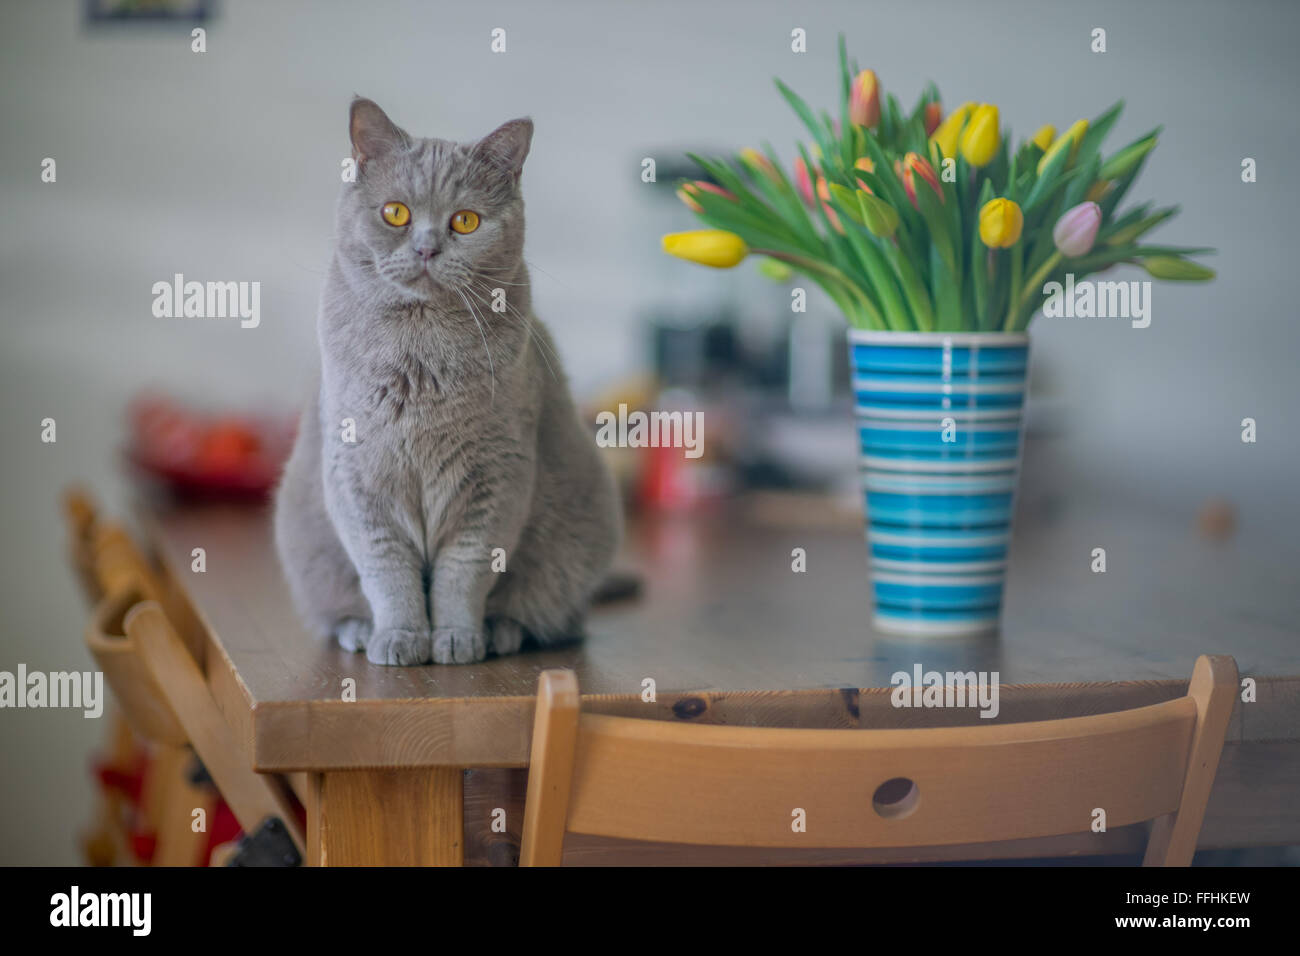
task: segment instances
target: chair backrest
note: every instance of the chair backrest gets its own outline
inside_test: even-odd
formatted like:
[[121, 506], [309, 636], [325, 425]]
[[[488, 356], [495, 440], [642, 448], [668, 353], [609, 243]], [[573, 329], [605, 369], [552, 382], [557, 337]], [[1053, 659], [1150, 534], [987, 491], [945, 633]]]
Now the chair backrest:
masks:
[[559, 865], [566, 832], [667, 843], [727, 846], [874, 848], [982, 843], [1089, 831], [1103, 809], [1107, 829], [1153, 819], [1146, 857], [1147, 864], [1187, 865], [1192, 858], [1235, 697], [1238, 673], [1231, 656], [1202, 656], [1196, 663], [1188, 695], [1156, 705], [1086, 717], [986, 726], [892, 730], [794, 729], [700, 725], [580, 713], [577, 680], [570, 670], [545, 671], [540, 678], [521, 854], [522, 865]]
[[88, 591], [99, 599], [85, 633], [86, 642], [130, 726], [149, 743], [174, 750], [192, 747], [245, 832], [252, 835], [269, 817], [279, 819], [300, 857], [305, 859], [305, 840], [284, 781], [276, 775], [255, 773], [244, 759], [240, 744], [211, 696], [201, 664], [202, 659], [175, 629], [162, 603], [180, 604], [171, 592], [170, 579], [159, 575], [122, 525], [96, 520], [93, 506], [82, 493], [71, 492], [64, 504], [72, 531], [73, 559], [88, 581]]

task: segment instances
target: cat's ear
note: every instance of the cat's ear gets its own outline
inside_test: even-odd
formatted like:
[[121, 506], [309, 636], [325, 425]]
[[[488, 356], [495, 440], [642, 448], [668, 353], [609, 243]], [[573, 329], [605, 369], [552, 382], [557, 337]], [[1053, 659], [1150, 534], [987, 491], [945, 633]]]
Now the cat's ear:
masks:
[[349, 127], [354, 159], [361, 166], [368, 160], [381, 157], [409, 143], [409, 138], [405, 132], [395, 125], [378, 105], [369, 99], [357, 97], [351, 102]]
[[508, 173], [516, 183], [521, 173], [524, 162], [528, 154], [534, 129], [531, 118], [520, 118], [506, 122], [477, 143], [474, 148], [475, 154]]

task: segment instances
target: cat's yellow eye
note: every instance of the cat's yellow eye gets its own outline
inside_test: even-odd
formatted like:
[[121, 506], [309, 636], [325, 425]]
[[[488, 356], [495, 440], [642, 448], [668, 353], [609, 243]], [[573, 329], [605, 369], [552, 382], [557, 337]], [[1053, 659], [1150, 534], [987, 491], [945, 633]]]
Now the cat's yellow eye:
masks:
[[478, 214], [469, 210], [461, 210], [454, 214], [451, 220], [451, 228], [456, 232], [462, 234], [472, 233], [479, 227], [480, 221]]
[[382, 208], [381, 213], [384, 220], [390, 225], [397, 227], [405, 226], [410, 220], [410, 209], [402, 203], [393, 201], [385, 204]]

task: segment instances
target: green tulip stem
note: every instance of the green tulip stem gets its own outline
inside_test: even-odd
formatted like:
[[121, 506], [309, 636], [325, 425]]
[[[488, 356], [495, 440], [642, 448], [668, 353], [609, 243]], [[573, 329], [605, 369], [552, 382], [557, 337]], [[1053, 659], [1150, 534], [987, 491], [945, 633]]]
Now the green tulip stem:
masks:
[[1049, 274], [1055, 270], [1062, 260], [1062, 253], [1057, 249], [1025, 283], [1018, 299], [1014, 287], [1012, 297], [1012, 304], [1004, 331], [1014, 331], [1015, 317], [1019, 311], [1029, 304], [1034, 290], [1040, 288]]
[[1008, 251], [1011, 261], [1011, 272], [1009, 290], [1009, 303], [1008, 312], [1004, 323], [1003, 332], [1009, 332], [1014, 331], [1017, 316], [1019, 309], [1019, 298], [1021, 289], [1022, 263], [1022, 254], [1021, 243], [1019, 239]]
[[787, 262], [812, 274], [819, 274], [839, 284], [855, 298], [878, 328], [889, 328], [878, 310], [857, 284], [837, 268], [802, 256], [781, 251], [755, 248], [751, 252], [767, 256]]

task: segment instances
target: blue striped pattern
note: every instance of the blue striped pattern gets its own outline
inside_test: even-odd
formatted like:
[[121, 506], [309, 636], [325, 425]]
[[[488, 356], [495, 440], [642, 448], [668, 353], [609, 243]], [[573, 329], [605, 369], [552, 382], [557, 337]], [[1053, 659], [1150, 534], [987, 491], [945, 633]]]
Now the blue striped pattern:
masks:
[[[1028, 337], [1022, 334], [898, 333], [851, 330], [850, 348], [867, 520], [867, 534], [878, 629], [916, 634], [965, 634], [996, 629], [1000, 613], [1021, 442], [1028, 359]], [[944, 441], [944, 419], [951, 419], [950, 441]]]

